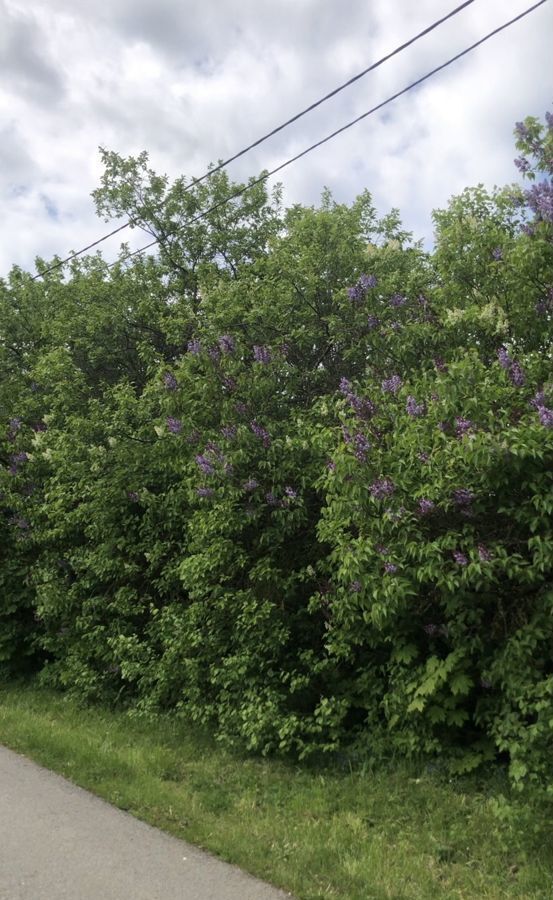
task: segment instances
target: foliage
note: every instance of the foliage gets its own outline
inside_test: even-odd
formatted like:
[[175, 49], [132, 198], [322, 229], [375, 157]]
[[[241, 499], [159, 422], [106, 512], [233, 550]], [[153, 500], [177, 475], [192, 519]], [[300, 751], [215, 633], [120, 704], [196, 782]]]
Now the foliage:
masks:
[[324, 194], [319, 208], [281, 207], [279, 190], [270, 197], [263, 185], [232, 185], [220, 171], [199, 185], [157, 177], [144, 155], [128, 160], [104, 152], [105, 175], [94, 199], [101, 216], [125, 216], [160, 240], [159, 257], [136, 258], [109, 269], [99, 255], [74, 261], [68, 278], [55, 271], [38, 283], [17, 269], [0, 285], [0, 412], [5, 424], [2, 448], [1, 660], [11, 670], [24, 658], [41, 669], [42, 680], [85, 698], [176, 711], [215, 725], [219, 739], [262, 752], [300, 755], [342, 750], [365, 757], [443, 755], [453, 771], [470, 770], [501, 753], [508, 757], [513, 783], [546, 787], [551, 781], [553, 718], [553, 540], [552, 219], [550, 207], [552, 119], [544, 125], [530, 118], [515, 131], [531, 187], [466, 191], [435, 215], [436, 248], [429, 254], [403, 230], [396, 211], [379, 220], [366, 192], [349, 207]]

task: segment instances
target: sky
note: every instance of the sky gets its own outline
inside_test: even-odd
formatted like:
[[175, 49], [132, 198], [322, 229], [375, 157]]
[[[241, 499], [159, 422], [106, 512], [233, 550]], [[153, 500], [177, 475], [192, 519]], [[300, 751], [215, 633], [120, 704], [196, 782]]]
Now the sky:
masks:
[[[355, 74], [455, 7], [459, 0], [208, 0], [0, 0], [0, 198], [3, 214], [0, 229], [0, 277], [15, 264], [34, 272], [34, 258], [68, 254], [112, 229], [96, 216], [91, 193], [101, 178], [100, 146], [128, 157], [147, 150], [152, 168], [173, 177], [202, 175], [209, 163], [228, 157]], [[431, 211], [471, 184], [502, 185], [517, 180], [512, 126], [527, 115], [541, 116], [553, 106], [553, 75], [550, 46], [553, 29], [553, 1], [548, 3], [421, 86], [283, 171], [277, 178], [283, 183], [285, 203], [317, 204], [324, 186], [341, 202], [350, 202], [365, 188], [371, 192], [379, 214], [399, 207], [405, 226], [432, 246]], [[478, 0], [428, 36], [229, 167], [229, 177], [238, 181], [273, 167], [397, 91], [531, 5], [531, 0]], [[137, 229], [104, 242], [105, 259], [115, 259], [123, 238], [132, 248], [147, 242]]]

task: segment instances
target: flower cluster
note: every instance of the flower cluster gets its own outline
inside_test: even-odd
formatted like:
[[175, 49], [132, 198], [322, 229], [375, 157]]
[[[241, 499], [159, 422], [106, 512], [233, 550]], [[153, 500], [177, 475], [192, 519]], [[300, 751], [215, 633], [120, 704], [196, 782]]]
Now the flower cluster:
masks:
[[461, 566], [466, 566], [468, 563], [468, 559], [466, 555], [460, 551], [456, 550], [457, 551], [453, 551], [453, 557], [456, 563]]
[[267, 347], [260, 345], [254, 345], [253, 352], [254, 360], [258, 362], [263, 364], [267, 364], [271, 362], [271, 355], [270, 351]]
[[505, 347], [501, 347], [498, 351], [498, 358], [500, 366], [507, 372], [512, 382], [515, 386], [520, 386], [524, 385], [525, 381], [524, 373], [520, 365], [517, 361], [512, 359]]
[[201, 342], [197, 339], [193, 339], [188, 341], [187, 348], [188, 352], [197, 355], [201, 352]]
[[377, 479], [370, 487], [369, 490], [373, 498], [380, 500], [392, 495], [395, 490], [395, 485], [389, 478]]
[[461, 437], [466, 434], [472, 430], [474, 426], [472, 421], [466, 418], [462, 417], [457, 417], [455, 420], [455, 430], [457, 437]]
[[259, 487], [259, 482], [255, 479], [251, 478], [242, 484], [243, 489], [247, 492], [251, 492], [255, 490], [255, 489]]
[[377, 278], [373, 275], [362, 274], [354, 286], [348, 288], [347, 291], [349, 299], [356, 303], [361, 303], [365, 298], [368, 291], [377, 286]]
[[383, 392], [387, 392], [395, 394], [401, 389], [403, 383], [401, 377], [396, 374], [387, 379], [382, 381], [381, 388]]
[[479, 543], [478, 546], [478, 553], [480, 561], [484, 562], [488, 562], [492, 560], [493, 556], [492, 552], [483, 544]]
[[425, 408], [424, 404], [419, 404], [414, 397], [410, 395], [407, 399], [406, 406], [406, 411], [409, 416], [414, 417], [422, 417], [425, 413]]
[[462, 508], [466, 508], [470, 506], [474, 499], [474, 495], [473, 492], [466, 488], [460, 488], [453, 491], [452, 496], [454, 503], [458, 506]]
[[252, 420], [250, 423], [250, 428], [254, 435], [262, 441], [264, 447], [267, 448], [271, 445], [271, 438], [269, 432], [263, 427], [256, 422], [256, 420]]
[[370, 330], [374, 330], [378, 327], [380, 323], [378, 317], [372, 314], [367, 317], [367, 326]]
[[28, 461], [28, 454], [23, 451], [19, 452], [11, 455], [10, 460], [9, 472], [13, 475], [17, 475], [21, 465]]
[[418, 503], [419, 513], [424, 516], [429, 514], [435, 509], [435, 504], [431, 499], [421, 498]]
[[13, 442], [22, 425], [22, 419], [18, 417], [14, 417], [9, 420], [8, 431], [8, 440]]
[[196, 489], [196, 492], [199, 497], [207, 498], [213, 496], [214, 492], [214, 488], [202, 486]]
[[355, 455], [358, 461], [363, 463], [366, 462], [368, 452], [372, 446], [365, 435], [361, 433], [356, 433], [353, 440]]
[[170, 372], [166, 372], [163, 377], [164, 384], [167, 389], [173, 391], [177, 389], [178, 385], [177, 381], [174, 375]]
[[170, 416], [166, 419], [167, 427], [170, 433], [177, 434], [182, 431], [182, 422], [174, 417]]
[[237, 433], [237, 425], [229, 425], [221, 427], [221, 435], [228, 440], [232, 440], [236, 437]]
[[219, 337], [218, 342], [219, 347], [222, 353], [229, 354], [233, 352], [235, 348], [235, 343], [233, 337], [230, 335], [226, 334]]
[[399, 293], [394, 293], [389, 301], [389, 305], [394, 308], [398, 308], [403, 306], [407, 303], [407, 298], [403, 295]]
[[356, 395], [349, 380], [343, 377], [340, 382], [339, 389], [349, 405], [354, 411], [359, 418], [367, 419], [374, 415], [376, 408], [373, 402], [368, 399], [364, 399]]

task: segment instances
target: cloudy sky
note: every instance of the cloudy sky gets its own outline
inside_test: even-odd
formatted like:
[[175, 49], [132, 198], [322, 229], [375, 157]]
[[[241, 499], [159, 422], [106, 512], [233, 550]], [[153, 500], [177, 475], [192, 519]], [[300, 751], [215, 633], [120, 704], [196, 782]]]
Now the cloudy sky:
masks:
[[[128, 156], [147, 149], [152, 167], [161, 172], [199, 176], [210, 162], [230, 155], [359, 71], [460, 3], [456, 0], [186, 0], [0, 0], [0, 194], [2, 206], [0, 276], [15, 263], [32, 270], [35, 256], [64, 255], [110, 230], [96, 216], [90, 195], [101, 175], [98, 145]], [[316, 203], [324, 185], [341, 201], [349, 201], [364, 188], [371, 190], [380, 213], [399, 206], [406, 225], [430, 243], [432, 235], [430, 212], [467, 185], [482, 183], [491, 186], [516, 180], [512, 133], [513, 123], [528, 114], [540, 115], [553, 106], [550, 41], [553, 30], [553, 2], [547, 4], [428, 82], [281, 173], [286, 202]], [[532, 0], [476, 0], [472, 5], [427, 37], [229, 168], [231, 177], [240, 179], [274, 166], [398, 90], [530, 5]], [[104, 244], [105, 258], [115, 258], [121, 237]], [[125, 232], [132, 247], [143, 241], [141, 234]]]

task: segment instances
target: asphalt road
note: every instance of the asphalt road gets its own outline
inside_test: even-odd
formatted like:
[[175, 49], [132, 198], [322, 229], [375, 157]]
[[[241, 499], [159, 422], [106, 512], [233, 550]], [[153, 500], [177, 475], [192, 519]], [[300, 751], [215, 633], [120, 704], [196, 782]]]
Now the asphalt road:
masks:
[[0, 746], [0, 900], [283, 900], [290, 896], [197, 849], [138, 820], [19, 755]]

